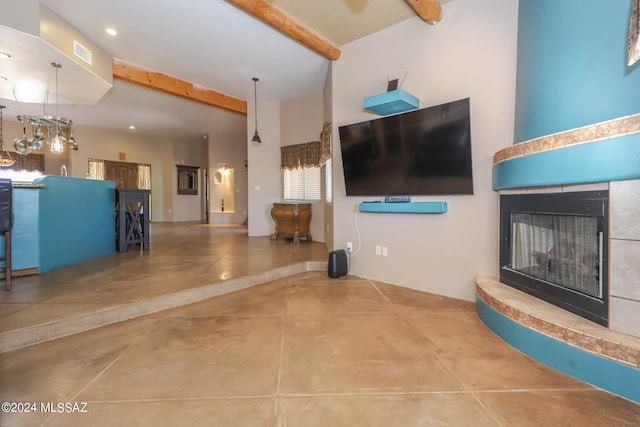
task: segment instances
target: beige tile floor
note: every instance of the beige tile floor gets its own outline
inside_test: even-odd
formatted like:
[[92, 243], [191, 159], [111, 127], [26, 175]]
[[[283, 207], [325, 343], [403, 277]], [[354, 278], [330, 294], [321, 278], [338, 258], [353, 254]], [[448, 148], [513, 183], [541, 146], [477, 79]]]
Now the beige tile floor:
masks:
[[[35, 402], [37, 413], [0, 413], [1, 426], [336, 426], [640, 426], [640, 406], [555, 372], [523, 355], [496, 337], [477, 318], [474, 304], [355, 277], [331, 279], [323, 272], [311, 272], [280, 279], [195, 303], [10, 352], [0, 354], [0, 402]], [[39, 283], [23, 282], [33, 299], [23, 304], [44, 304], [47, 298], [60, 298], [68, 313], [74, 305], [111, 304], [181, 287], [210, 283], [223, 275], [240, 275], [285, 264], [302, 257], [326, 259], [326, 252], [320, 243], [294, 245], [285, 241], [270, 242], [267, 238], [248, 238], [232, 228], [225, 231], [207, 226], [161, 226], [150, 253], [115, 254], [94, 265], [96, 272], [84, 265], [42, 275]], [[41, 410], [58, 402], [76, 404], [84, 413], [54, 413]], [[193, 246], [175, 235], [176, 250], [171, 249], [172, 232], [190, 233]], [[19, 314], [5, 308], [1, 320]], [[40, 289], [58, 283], [60, 291]], [[91, 302], [64, 292], [80, 293]], [[97, 293], [88, 292], [87, 286], [96, 286]], [[137, 294], [130, 287], [146, 289]], [[190, 251], [195, 263], [187, 262]]]

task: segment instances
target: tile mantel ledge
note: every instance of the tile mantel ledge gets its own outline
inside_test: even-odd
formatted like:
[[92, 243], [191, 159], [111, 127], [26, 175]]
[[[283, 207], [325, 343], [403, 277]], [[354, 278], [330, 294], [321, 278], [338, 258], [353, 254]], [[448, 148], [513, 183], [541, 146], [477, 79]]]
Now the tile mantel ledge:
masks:
[[577, 128], [544, 136], [510, 146], [495, 153], [493, 159], [494, 164], [520, 157], [558, 149], [580, 144], [590, 143], [623, 136], [640, 133], [640, 114], [636, 114], [627, 116]]
[[500, 151], [495, 154], [492, 175], [492, 188], [497, 190], [595, 183], [640, 179], [640, 114], [636, 114], [534, 139], [529, 141], [516, 144]]
[[614, 331], [589, 321], [574, 314], [501, 283], [494, 277], [478, 276], [476, 280], [476, 294], [490, 307], [521, 325], [576, 348], [604, 358], [636, 368], [640, 368], [640, 338]]

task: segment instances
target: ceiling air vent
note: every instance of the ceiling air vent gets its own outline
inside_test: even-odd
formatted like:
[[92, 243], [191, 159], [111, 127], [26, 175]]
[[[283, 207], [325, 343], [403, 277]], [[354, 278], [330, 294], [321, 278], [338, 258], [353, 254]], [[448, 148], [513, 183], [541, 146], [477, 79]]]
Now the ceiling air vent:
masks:
[[89, 65], [92, 65], [92, 52], [88, 49], [75, 40], [74, 41], [74, 54]]

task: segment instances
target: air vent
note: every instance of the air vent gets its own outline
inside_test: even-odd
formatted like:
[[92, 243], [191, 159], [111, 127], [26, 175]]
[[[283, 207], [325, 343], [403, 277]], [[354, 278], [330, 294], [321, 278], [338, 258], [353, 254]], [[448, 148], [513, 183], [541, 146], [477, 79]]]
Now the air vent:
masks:
[[85, 62], [90, 65], [92, 65], [92, 52], [88, 49], [75, 40], [74, 41], [74, 54], [79, 58]]

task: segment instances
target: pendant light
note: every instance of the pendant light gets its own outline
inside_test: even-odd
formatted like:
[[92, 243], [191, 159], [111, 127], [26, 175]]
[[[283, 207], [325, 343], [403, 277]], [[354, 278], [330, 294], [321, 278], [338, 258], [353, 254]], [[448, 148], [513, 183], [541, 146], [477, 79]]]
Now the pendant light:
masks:
[[254, 135], [252, 139], [252, 142], [259, 144], [262, 142], [260, 137], [258, 133], [257, 122], [257, 82], [260, 80], [254, 76], [252, 79], [254, 82], [254, 95], [255, 105], [254, 103], [255, 111], [255, 131]]
[[2, 157], [2, 152], [4, 151], [3, 130], [3, 121], [2, 112], [5, 107], [4, 105], [0, 105], [0, 167], [7, 167], [11, 166], [15, 164], [15, 161], [7, 150], [7, 158]]
[[[55, 135], [51, 142], [50, 147], [50, 151], [55, 154], [60, 154], [64, 152], [64, 146], [68, 139], [63, 135], [61, 135], [60, 131], [59, 120], [56, 120]], [[52, 62], [51, 66], [55, 68], [56, 84], [56, 117], [59, 117], [58, 112], [58, 70], [63, 66], [58, 63]]]

